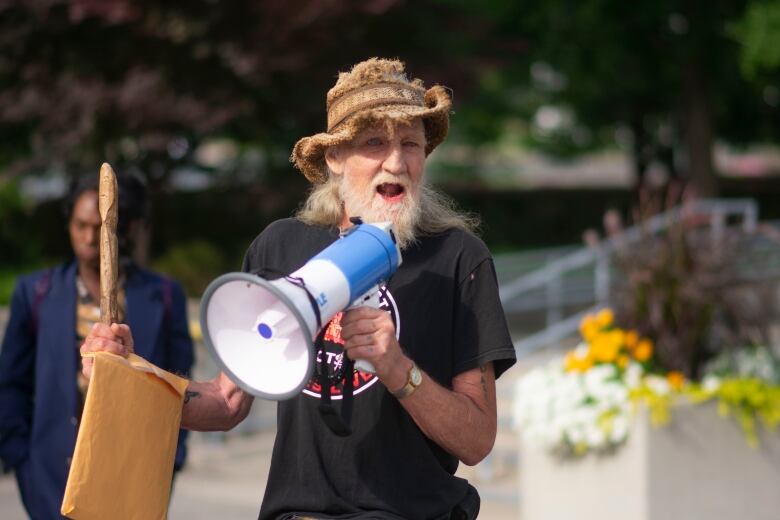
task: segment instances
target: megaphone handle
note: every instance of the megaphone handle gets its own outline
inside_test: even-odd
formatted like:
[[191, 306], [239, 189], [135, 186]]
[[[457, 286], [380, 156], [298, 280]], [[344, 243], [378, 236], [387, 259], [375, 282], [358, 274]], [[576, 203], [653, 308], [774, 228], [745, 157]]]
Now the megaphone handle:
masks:
[[361, 359], [362, 360], [356, 360], [354, 364], [355, 368], [365, 373], [369, 373], [374, 374], [375, 372], [375, 368], [369, 361]]

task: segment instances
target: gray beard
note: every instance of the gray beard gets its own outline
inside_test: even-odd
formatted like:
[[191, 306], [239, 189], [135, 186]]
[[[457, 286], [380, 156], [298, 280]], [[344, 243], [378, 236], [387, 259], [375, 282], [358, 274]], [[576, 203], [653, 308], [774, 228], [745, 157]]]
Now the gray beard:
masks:
[[[398, 176], [387, 174], [381, 174], [373, 179], [368, 189], [364, 192], [360, 192], [344, 181], [343, 176], [339, 188], [340, 197], [344, 204], [349, 210], [349, 217], [360, 217], [365, 223], [392, 222], [394, 235], [399, 248], [403, 250], [415, 243], [417, 239], [417, 225], [420, 219], [419, 189], [413, 189], [408, 176]], [[398, 203], [389, 204], [377, 196], [376, 187], [384, 182], [393, 182], [403, 184], [405, 195], [402, 201]]]

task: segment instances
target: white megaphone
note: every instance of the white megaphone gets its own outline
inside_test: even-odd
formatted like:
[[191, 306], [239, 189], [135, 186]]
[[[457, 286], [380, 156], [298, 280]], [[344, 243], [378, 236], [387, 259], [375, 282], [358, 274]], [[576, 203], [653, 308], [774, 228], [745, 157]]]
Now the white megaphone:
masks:
[[[354, 225], [337, 240], [289, 276], [270, 281], [249, 273], [228, 273], [217, 278], [208, 286], [202, 298], [200, 318], [204, 341], [220, 368], [240, 387], [251, 394], [265, 399], [282, 400], [296, 396], [312, 376], [316, 358], [314, 340], [322, 329], [338, 312], [360, 305], [378, 306], [379, 284], [390, 279], [401, 263], [401, 255], [393, 236], [390, 223]], [[373, 373], [373, 367], [365, 361], [358, 361], [355, 367]]]

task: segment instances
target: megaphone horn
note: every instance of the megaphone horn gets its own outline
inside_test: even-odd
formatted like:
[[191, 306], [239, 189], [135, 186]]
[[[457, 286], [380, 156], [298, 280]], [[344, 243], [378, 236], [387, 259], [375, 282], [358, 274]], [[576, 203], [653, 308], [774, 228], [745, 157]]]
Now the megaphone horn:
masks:
[[379, 284], [388, 280], [401, 264], [401, 255], [393, 237], [390, 223], [353, 225], [344, 235], [311, 259], [302, 267], [288, 276], [271, 281], [249, 273], [228, 273], [217, 278], [208, 286], [202, 298], [200, 320], [206, 346], [221, 369], [240, 387], [251, 394], [265, 399], [282, 400], [296, 396], [312, 376], [316, 357], [314, 340], [325, 325], [339, 312], [373, 299], [366, 297], [377, 291]]

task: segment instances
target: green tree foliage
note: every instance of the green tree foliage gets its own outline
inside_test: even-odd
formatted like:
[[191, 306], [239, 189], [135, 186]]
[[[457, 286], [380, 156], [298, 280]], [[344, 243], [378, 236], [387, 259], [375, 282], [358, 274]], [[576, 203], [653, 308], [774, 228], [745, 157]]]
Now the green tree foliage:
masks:
[[293, 0], [286, 2], [217, 2], [207, 0], [173, 3], [150, 0], [53, 0], [45, 2], [19, 0], [0, 3], [0, 167], [6, 174], [40, 172], [53, 167], [70, 174], [96, 171], [101, 161], [108, 160], [119, 170], [130, 168], [145, 172], [155, 184], [163, 184], [175, 167], [195, 163], [194, 150], [203, 139], [225, 136], [242, 146], [247, 143], [264, 150], [259, 168], [271, 171], [289, 170], [288, 154], [296, 138], [324, 128], [324, 93], [333, 83], [337, 71], [373, 55], [398, 56], [408, 60], [416, 73], [459, 85], [470, 69], [456, 59], [461, 47], [473, 46], [467, 20], [431, 1], [410, 6], [401, 0]]
[[196, 240], [175, 245], [153, 263], [153, 268], [161, 272], [169, 274], [182, 283], [187, 294], [194, 296], [202, 294], [209, 282], [222, 273], [237, 269], [228, 264], [220, 251], [208, 242], [201, 240]]
[[[750, 76], [758, 69], [778, 72], [777, 3], [760, 0], [744, 1], [731, 0], [680, 2], [676, 0], [629, 2], [602, 0], [523, 2], [441, 0], [491, 20], [494, 32], [512, 40], [521, 35], [525, 42], [515, 55], [507, 54], [496, 78], [489, 83], [500, 97], [485, 107], [501, 105], [505, 114], [516, 114], [527, 120], [535, 108], [548, 103], [572, 110], [577, 124], [589, 130], [590, 139], [580, 140], [580, 149], [585, 149], [599, 136], [621, 127], [629, 129], [635, 168], [640, 180], [652, 162], [664, 164], [672, 176], [688, 177], [702, 194], [713, 194], [717, 189], [712, 163], [712, 150], [715, 139], [724, 139], [739, 144], [777, 138], [780, 133], [777, 89], [753, 82]], [[524, 84], [536, 95], [518, 95], [518, 89], [508, 86]], [[571, 147], [571, 140], [558, 138], [552, 145]], [[481, 114], [477, 121], [490, 119]]]
[[29, 219], [33, 209], [30, 205], [25, 203], [19, 191], [17, 182], [11, 181], [0, 181], [0, 255], [2, 265], [19, 265], [23, 263], [35, 263], [40, 261], [41, 245], [40, 241], [28, 236], [26, 232], [27, 228], [26, 223]]
[[750, 3], [745, 11], [744, 16], [732, 26], [732, 34], [741, 44], [741, 50], [740, 55], [742, 68], [746, 76], [750, 78], [757, 78], [763, 73], [775, 73], [775, 78], [780, 68], [780, 3], [772, 1], [758, 1]]
[[[704, 194], [716, 190], [712, 168], [712, 144], [719, 137], [738, 144], [778, 137], [778, 3], [767, 0], [659, 1], [621, 2], [615, 0], [471, 1], [459, 0], [296, 0], [273, 2], [194, 0], [180, 4], [153, 0], [10, 0], [0, 4], [0, 170], [5, 174], [39, 172], [53, 168], [70, 173], [92, 172], [106, 159], [118, 169], [139, 169], [160, 187], [177, 167], [197, 165], [200, 170], [214, 167], [200, 163], [194, 152], [203, 140], [226, 136], [243, 151], [261, 149], [251, 166], [236, 161], [232, 170], [253, 179], [281, 185], [290, 179], [287, 157], [296, 138], [324, 128], [323, 97], [339, 70], [373, 55], [402, 57], [416, 75], [451, 86], [455, 93], [456, 124], [453, 137], [475, 144], [506, 139], [507, 128], [520, 121], [519, 142], [565, 157], [613, 142], [616, 129], [628, 129], [636, 169], [641, 176], [653, 162], [664, 164], [672, 175], [689, 176]], [[528, 131], [541, 106], [559, 106], [572, 115], [573, 124], [562, 130], [540, 134]]]
[[67, 0], [47, 2], [20, 1], [5, 3], [0, 14], [0, 43], [6, 57], [0, 70], [3, 159], [17, 171], [24, 172], [57, 164], [67, 170], [94, 169], [105, 159], [121, 167], [133, 164], [158, 179], [168, 174], [174, 165], [187, 163], [194, 144], [203, 136], [226, 134], [240, 140], [273, 141], [296, 123], [291, 101], [304, 92], [301, 83], [293, 83], [290, 72], [316, 68], [317, 51], [328, 49], [330, 25], [347, 11], [359, 9], [346, 5], [339, 9], [309, 1], [213, 3], [205, 0], [176, 4], [159, 2], [115, 0], [100, 2]]

